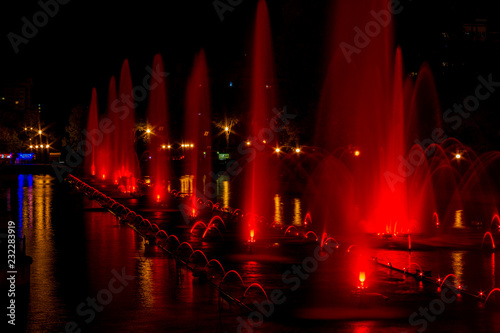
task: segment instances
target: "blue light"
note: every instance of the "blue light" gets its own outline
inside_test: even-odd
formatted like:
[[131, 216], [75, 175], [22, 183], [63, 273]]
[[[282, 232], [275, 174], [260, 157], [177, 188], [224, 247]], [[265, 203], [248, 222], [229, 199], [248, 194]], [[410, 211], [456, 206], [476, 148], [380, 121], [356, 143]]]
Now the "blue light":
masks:
[[229, 85], [229, 87], [233, 87], [233, 82], [230, 82]]
[[34, 154], [32, 153], [21, 153], [17, 156], [19, 156], [19, 159], [24, 160], [32, 160], [34, 156]]

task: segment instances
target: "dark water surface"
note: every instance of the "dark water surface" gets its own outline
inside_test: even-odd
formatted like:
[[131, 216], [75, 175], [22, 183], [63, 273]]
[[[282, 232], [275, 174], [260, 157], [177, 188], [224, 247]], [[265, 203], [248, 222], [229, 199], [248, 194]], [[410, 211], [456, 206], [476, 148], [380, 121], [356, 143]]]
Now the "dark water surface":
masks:
[[[463, 296], [444, 306], [443, 310], [423, 322], [420, 314], [411, 318], [412, 314], [432, 303], [438, 310], [440, 295], [434, 285], [420, 283], [413, 278], [370, 264], [368, 259], [375, 256], [381, 261], [390, 261], [394, 267], [416, 269], [414, 263], [440, 277], [453, 273], [459, 280], [449, 279], [451, 285], [464, 285], [468, 290], [488, 292], [500, 284], [499, 254], [479, 251], [446, 249], [429, 251], [414, 251], [411, 255], [401, 250], [363, 249], [361, 243], [347, 251], [347, 240], [323, 262], [305, 264], [304, 258], [314, 258], [315, 244], [270, 247], [249, 252], [237, 244], [239, 239], [221, 241], [212, 239], [202, 240], [193, 236], [178, 214], [168, 209], [145, 209], [143, 215], [183, 239], [190, 241], [195, 249], [202, 249], [208, 258], [218, 258], [227, 270], [234, 269], [240, 272], [246, 286], [255, 283], [261, 284], [270, 296], [273, 290], [283, 290], [284, 303], [273, 308], [271, 318], [259, 323], [258, 316], [249, 317], [219, 298], [217, 290], [210, 284], [201, 280], [158, 247], [150, 245], [130, 227], [119, 224], [114, 216], [65, 184], [60, 184], [51, 175], [2, 176], [0, 200], [2, 223], [11, 220], [16, 221], [18, 237], [26, 237], [26, 254], [33, 257], [29, 301], [25, 304], [27, 315], [25, 330], [29, 332], [113, 332], [241, 332], [241, 318], [251, 318], [256, 324], [253, 331], [273, 332], [326, 331], [357, 332], [413, 332], [418, 331], [491, 332], [500, 330], [500, 312], [493, 302], [485, 306], [474, 298]], [[299, 226], [307, 213], [299, 199], [276, 195], [273, 219]], [[359, 272], [366, 274], [367, 295], [361, 300], [353, 294], [359, 284]], [[241, 299], [244, 290], [233, 277], [225, 287]], [[220, 201], [231, 205], [229, 184], [220, 183]], [[250, 303], [264, 300], [258, 291], [248, 293], [246, 300]], [[141, 203], [130, 199], [127, 206], [141, 209]], [[300, 274], [286, 274], [295, 267], [303, 267]]]

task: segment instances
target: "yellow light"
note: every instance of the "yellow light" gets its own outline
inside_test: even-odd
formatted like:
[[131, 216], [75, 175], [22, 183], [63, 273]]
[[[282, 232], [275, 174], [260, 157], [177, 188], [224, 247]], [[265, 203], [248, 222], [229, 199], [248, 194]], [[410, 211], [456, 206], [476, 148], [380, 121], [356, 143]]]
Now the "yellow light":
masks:
[[249, 141], [247, 141], [246, 144], [249, 145], [252, 143]]
[[149, 128], [146, 130], [146, 134], [147, 132], [148, 134], [152, 132], [151, 131]]
[[357, 156], [355, 157], [360, 156], [360, 152], [361, 151], [357, 150], [355, 151], [354, 152], [354, 156]]
[[190, 147], [194, 147], [194, 144], [191, 144]]
[[263, 143], [266, 144], [268, 142], [265, 140], [263, 140]]
[[455, 156], [456, 159], [460, 159], [461, 158], [461, 154], [457, 153]]
[[30, 149], [34, 148], [33, 147], [33, 145], [30, 145]]
[[296, 153], [300, 153], [301, 152], [300, 148], [298, 148], [294, 151], [296, 151]]
[[170, 149], [171, 149], [171, 145], [168, 145], [167, 148]]
[[229, 131], [229, 128], [227, 127], [225, 127], [225, 131]]
[[40, 134], [41, 136], [42, 132], [41, 129], [40, 131], [39, 129], [38, 134]]
[[184, 148], [186, 146], [183, 144], [181, 144], [181, 147]]
[[276, 150], [276, 153], [278, 153], [280, 152], [280, 148], [276, 148], [275, 152]]
[[46, 148], [49, 148], [49, 145], [46, 145]]
[[37, 145], [34, 147], [37, 149], [40, 147]]
[[162, 149], [165, 149], [166, 147], [166, 145], [162, 145]]

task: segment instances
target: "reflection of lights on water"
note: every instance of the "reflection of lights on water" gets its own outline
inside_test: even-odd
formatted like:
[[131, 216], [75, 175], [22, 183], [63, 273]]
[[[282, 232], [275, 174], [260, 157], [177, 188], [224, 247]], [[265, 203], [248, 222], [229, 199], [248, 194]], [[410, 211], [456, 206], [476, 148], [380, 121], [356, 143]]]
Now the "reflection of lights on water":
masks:
[[293, 221], [293, 225], [300, 226], [302, 226], [303, 220], [302, 222], [302, 217], [301, 200], [298, 198], [294, 198], [293, 203], [293, 207], [294, 214]]
[[451, 253], [452, 261], [452, 265], [453, 273], [458, 281], [462, 281], [463, 276], [464, 264], [464, 251], [455, 251]]
[[456, 212], [455, 210], [454, 228], [461, 229], [465, 228], [464, 222], [463, 219], [463, 210], [457, 210]]
[[185, 175], [180, 178], [180, 179], [181, 187], [180, 192], [189, 194], [193, 193], [193, 186], [194, 176], [192, 175]]
[[274, 199], [274, 221], [280, 223], [278, 224], [283, 224], [283, 207], [281, 195], [275, 194]]

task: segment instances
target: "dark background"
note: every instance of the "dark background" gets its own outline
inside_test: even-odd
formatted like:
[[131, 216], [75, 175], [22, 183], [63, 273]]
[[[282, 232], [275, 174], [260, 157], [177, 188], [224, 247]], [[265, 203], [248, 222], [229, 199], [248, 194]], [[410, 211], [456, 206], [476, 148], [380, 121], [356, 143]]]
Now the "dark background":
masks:
[[[72, 108], [77, 105], [89, 105], [92, 86], [96, 87], [102, 111], [105, 106], [108, 82], [112, 75], [118, 76], [124, 58], [129, 59], [134, 84], [142, 80], [156, 53], [162, 53], [166, 70], [171, 73], [169, 90], [171, 111], [175, 116], [181, 114], [184, 88], [194, 56], [202, 47], [206, 50], [212, 84], [213, 110], [216, 115], [222, 112], [236, 112], [243, 106], [237, 102], [241, 94], [238, 83], [247, 80], [249, 63], [246, 54], [250, 49], [256, 0], [244, 0], [231, 12], [226, 12], [222, 23], [214, 8], [212, 0], [184, 1], [139, 1], [131, 2], [73, 1], [59, 7], [59, 12], [25, 45], [21, 45], [19, 54], [15, 54], [6, 35], [10, 32], [21, 34], [23, 15], [31, 21], [34, 14], [41, 9], [36, 1], [11, 1], [2, 3], [0, 14], [0, 84], [6, 84], [29, 78], [33, 79], [32, 101], [43, 105], [43, 119], [59, 133], [63, 132]], [[500, 14], [495, 9], [495, 1], [453, 1], [407, 0], [402, 2], [406, 9], [396, 19], [396, 41], [402, 46], [407, 72], [417, 71], [423, 62], [429, 62], [434, 74], [443, 111], [474, 92], [478, 74], [498, 73], [499, 37], [493, 33], [484, 43], [465, 41], [463, 37], [463, 24], [479, 19], [486, 19], [489, 32], [499, 31]], [[312, 124], [329, 56], [324, 44], [330, 34], [328, 30], [334, 15], [332, 11], [334, 1], [306, 0], [268, 0], [275, 47], [276, 69], [279, 80], [281, 103], [299, 115], [305, 127]], [[498, 139], [498, 96], [481, 105], [485, 112], [479, 114], [474, 126], [496, 148]], [[465, 131], [469, 128], [465, 125], [457, 135], [467, 143], [472, 140]], [[147, 103], [143, 102], [137, 110], [140, 118]], [[235, 89], [228, 90], [229, 81], [235, 82]], [[450, 39], [442, 38], [443, 31], [450, 33]], [[446, 69], [442, 65], [444, 60], [450, 64]], [[305, 141], [309, 139], [307, 133], [302, 133]]]

